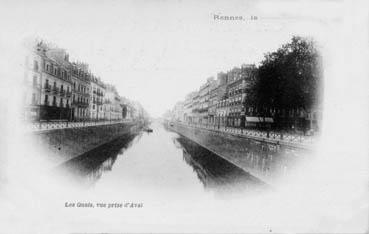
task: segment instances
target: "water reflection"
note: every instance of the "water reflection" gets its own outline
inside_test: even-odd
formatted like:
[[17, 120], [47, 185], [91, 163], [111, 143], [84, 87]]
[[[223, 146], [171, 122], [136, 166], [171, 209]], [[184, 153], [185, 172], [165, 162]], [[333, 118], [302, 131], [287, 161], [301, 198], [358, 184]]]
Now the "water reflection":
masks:
[[187, 164], [191, 166], [197, 175], [198, 178], [202, 183], [205, 189], [211, 190], [215, 190], [219, 192], [242, 191], [255, 191], [255, 189], [264, 189], [268, 187], [265, 183], [224, 159], [204, 148], [194, 142], [183, 137], [173, 138], [175, 146], [182, 148], [183, 154], [183, 159]]
[[[198, 130], [182, 129], [184, 135], [190, 135], [199, 141], [201, 145], [209, 146], [228, 160], [234, 163], [240, 167], [268, 184], [277, 184], [279, 180], [288, 175], [300, 165], [303, 161], [307, 159], [307, 155], [311, 155], [311, 152], [304, 150], [300, 150], [294, 149], [278, 144], [261, 141], [233, 136], [219, 136], [219, 133], [203, 132]], [[175, 131], [171, 128], [166, 126], [167, 131]]]
[[[165, 130], [161, 124], [153, 124], [154, 132], [150, 133], [143, 131], [137, 134], [126, 135], [73, 159], [59, 166], [57, 171], [63, 171], [62, 175], [67, 174], [69, 180], [79, 188], [90, 188], [97, 192], [116, 187], [120, 189], [127, 188], [131, 191], [136, 191], [140, 193], [144, 190], [149, 192], [160, 190], [197, 193], [203, 194], [204, 191], [210, 191], [222, 195], [230, 195], [242, 194], [268, 189], [268, 185], [248, 171], [242, 169], [194, 142], [175, 133]], [[258, 157], [257, 152], [251, 151], [247, 158]]]
[[74, 181], [81, 185], [89, 187], [98, 181], [105, 172], [112, 171], [113, 166], [116, 160], [119, 155], [123, 155], [124, 151], [130, 147], [133, 143], [136, 138], [137, 141], [141, 137], [142, 133], [138, 134], [128, 134], [120, 137], [112, 141], [102, 145], [92, 150], [70, 160], [64, 163], [57, 168], [57, 171], [67, 172], [68, 174], [72, 175]]

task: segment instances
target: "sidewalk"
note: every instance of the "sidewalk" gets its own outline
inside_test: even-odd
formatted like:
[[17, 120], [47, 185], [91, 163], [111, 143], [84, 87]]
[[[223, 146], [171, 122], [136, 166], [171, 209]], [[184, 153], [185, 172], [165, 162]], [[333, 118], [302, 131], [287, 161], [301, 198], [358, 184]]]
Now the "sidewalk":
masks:
[[222, 127], [218, 128], [217, 126], [208, 126], [196, 124], [188, 124], [176, 122], [176, 124], [189, 127], [203, 129], [217, 132], [222, 133], [233, 135], [241, 137], [245, 137], [252, 138], [257, 140], [273, 142], [274, 143], [283, 144], [287, 145], [294, 146], [298, 145], [305, 148], [309, 148], [318, 141], [316, 136], [305, 136], [297, 134], [284, 133], [272, 131], [269, 132], [269, 138], [266, 131], [255, 130], [243, 129], [228, 127]]

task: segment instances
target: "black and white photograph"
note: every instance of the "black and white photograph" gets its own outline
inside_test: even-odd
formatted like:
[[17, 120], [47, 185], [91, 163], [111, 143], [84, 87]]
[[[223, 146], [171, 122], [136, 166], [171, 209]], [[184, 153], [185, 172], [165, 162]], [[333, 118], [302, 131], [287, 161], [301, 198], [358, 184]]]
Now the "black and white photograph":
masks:
[[0, 68], [0, 233], [48, 234], [189, 233], [368, 233], [369, 229], [369, 101], [369, 4], [364, 1], [314, 0], [203, 0], [142, 0], [136, 1], [120, 0], [42, 0], [18, 1], [2, 0], [0, 4]]

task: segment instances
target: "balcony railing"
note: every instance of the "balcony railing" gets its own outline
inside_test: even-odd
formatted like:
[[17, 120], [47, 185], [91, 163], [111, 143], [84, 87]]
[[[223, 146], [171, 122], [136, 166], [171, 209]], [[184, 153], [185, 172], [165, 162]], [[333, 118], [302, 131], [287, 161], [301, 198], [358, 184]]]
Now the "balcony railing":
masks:
[[93, 100], [93, 103], [98, 105], [102, 105], [104, 103], [101, 101], [97, 100]]
[[73, 128], [77, 128], [91, 126], [107, 125], [118, 124], [127, 124], [134, 123], [134, 121], [132, 120], [123, 119], [109, 120], [97, 120], [91, 119], [87, 120], [83, 121], [79, 121], [71, 122], [65, 120], [57, 121], [49, 121], [33, 122], [26, 126], [25, 130], [30, 131], [47, 131], [55, 129]]
[[72, 96], [72, 92], [68, 91], [67, 90], [66, 95], [67, 97], [71, 97]]
[[63, 90], [60, 90], [60, 96], [65, 96], [66, 94], [67, 93]]
[[44, 89], [46, 92], [50, 92], [51, 88], [51, 85], [47, 84], [44, 85]]
[[271, 131], [267, 131], [247, 129], [234, 127], [220, 126], [214, 123], [215, 124], [186, 123], [182, 122], [182, 123], [176, 122], [177, 125], [187, 126], [195, 128], [200, 128], [222, 133], [243, 137], [252, 138], [260, 140], [267, 140], [272, 141], [279, 144], [281, 143], [292, 146], [297, 146], [307, 148], [311, 147], [316, 141], [316, 136], [310, 136], [298, 134], [294, 134], [285, 132]]
[[72, 105], [76, 106], [85, 107], [87, 107], [89, 104], [89, 102], [74, 101], [73, 100]]
[[57, 87], [53, 87], [52, 90], [53, 93], [55, 94], [59, 92], [59, 89]]

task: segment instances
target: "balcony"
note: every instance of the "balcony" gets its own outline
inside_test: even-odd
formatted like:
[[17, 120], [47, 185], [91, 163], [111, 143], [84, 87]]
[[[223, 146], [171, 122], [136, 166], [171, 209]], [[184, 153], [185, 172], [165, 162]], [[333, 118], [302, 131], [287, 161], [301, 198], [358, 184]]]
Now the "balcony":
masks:
[[44, 90], [47, 92], [50, 92], [51, 90], [51, 85], [50, 85], [46, 83], [44, 86]]
[[73, 101], [72, 104], [73, 106], [84, 107], [88, 107], [89, 103], [89, 102], [75, 101]]
[[60, 91], [60, 96], [64, 97], [66, 94], [66, 93], [63, 89], [61, 90]]
[[39, 89], [40, 87], [39, 83], [38, 83], [34, 81], [33, 83], [32, 81], [32, 87], [35, 89]]
[[59, 90], [58, 88], [54, 86], [52, 89], [52, 91], [55, 95], [56, 94], [60, 91]]
[[72, 96], [72, 92], [68, 91], [67, 90], [66, 95], [67, 97], [71, 97]]

